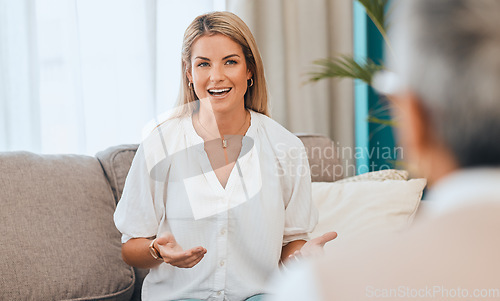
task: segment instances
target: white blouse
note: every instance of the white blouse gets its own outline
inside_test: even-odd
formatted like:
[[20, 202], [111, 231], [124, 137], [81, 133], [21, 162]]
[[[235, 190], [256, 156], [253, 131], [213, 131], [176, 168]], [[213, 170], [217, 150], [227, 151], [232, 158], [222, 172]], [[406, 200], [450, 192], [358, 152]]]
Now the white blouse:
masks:
[[204, 142], [195, 131], [190, 117], [172, 119], [164, 123], [148, 136], [139, 147], [126, 180], [123, 194], [114, 215], [115, 224], [122, 235], [122, 243], [137, 237], [152, 237], [170, 231], [184, 250], [199, 246], [207, 249], [205, 256], [194, 268], [181, 269], [164, 263], [152, 269], [144, 281], [142, 295], [143, 300], [170, 300], [192, 298], [211, 300], [242, 300], [256, 294], [266, 293], [266, 281], [277, 270], [283, 244], [300, 239], [306, 239], [317, 223], [317, 212], [311, 201], [311, 182], [309, 166], [304, 146], [300, 140], [276, 122], [262, 114], [251, 111], [251, 125], [243, 138], [241, 152], [224, 188], [217, 179], [204, 148]]

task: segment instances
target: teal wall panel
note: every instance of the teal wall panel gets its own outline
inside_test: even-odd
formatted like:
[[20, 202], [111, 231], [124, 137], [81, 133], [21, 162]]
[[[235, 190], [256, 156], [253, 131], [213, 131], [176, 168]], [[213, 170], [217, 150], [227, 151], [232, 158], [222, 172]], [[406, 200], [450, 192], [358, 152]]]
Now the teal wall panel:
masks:
[[[356, 157], [357, 175], [370, 171], [383, 169], [394, 168], [398, 153], [399, 148], [395, 146], [393, 131], [392, 127], [370, 122], [368, 120], [369, 115], [382, 119], [390, 119], [386, 101], [375, 93], [373, 89], [360, 81], [355, 81], [355, 129]], [[354, 55], [356, 59], [364, 59], [369, 58], [376, 62], [382, 62], [384, 55], [384, 41], [380, 33], [366, 13], [364, 7], [355, 0], [353, 9], [354, 15]]]
[[[355, 155], [357, 171], [357, 175], [366, 172], [365, 170], [369, 165], [368, 151], [369, 145], [369, 126], [367, 120], [369, 104], [368, 103], [368, 85], [359, 80], [355, 80], [354, 84], [355, 110]], [[354, 38], [354, 55], [355, 59], [362, 59], [368, 57], [367, 23], [368, 19], [363, 6], [354, 0], [353, 17], [354, 22], [353, 26]]]

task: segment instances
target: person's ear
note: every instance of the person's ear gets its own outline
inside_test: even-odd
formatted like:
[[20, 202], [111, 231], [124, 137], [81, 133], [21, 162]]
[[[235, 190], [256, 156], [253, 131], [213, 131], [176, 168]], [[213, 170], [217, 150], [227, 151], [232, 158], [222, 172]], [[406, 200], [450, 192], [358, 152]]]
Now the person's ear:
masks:
[[248, 69], [247, 70], [247, 80], [249, 80], [253, 77], [253, 73]]
[[183, 59], [183, 64], [182, 64], [185, 69], [185, 72], [187, 77], [189, 81], [190, 82], [192, 83], [193, 81], [191, 67], [189, 63], [184, 60]]
[[429, 149], [428, 148], [432, 140], [435, 139], [429, 133], [433, 134], [428, 121], [429, 118], [417, 95], [411, 92], [406, 92], [396, 95], [387, 97], [390, 101], [392, 110], [393, 117], [397, 124], [396, 131], [397, 129], [399, 144], [404, 147], [403, 159], [410, 163], [410, 170], [414, 164], [418, 165], [426, 155]]
[[407, 118], [408, 118], [407, 122], [409, 123], [409, 130], [407, 131], [410, 136], [411, 142], [409, 143], [413, 146], [414, 151], [421, 155], [433, 144], [434, 134], [430, 126], [429, 117], [425, 109], [420, 100], [416, 94], [409, 92], [411, 93], [407, 93], [406, 100], [406, 105], [408, 113]]
[[190, 83], [194, 82], [193, 81], [192, 74], [191, 75], [191, 70], [188, 68], [186, 68], [186, 75]]

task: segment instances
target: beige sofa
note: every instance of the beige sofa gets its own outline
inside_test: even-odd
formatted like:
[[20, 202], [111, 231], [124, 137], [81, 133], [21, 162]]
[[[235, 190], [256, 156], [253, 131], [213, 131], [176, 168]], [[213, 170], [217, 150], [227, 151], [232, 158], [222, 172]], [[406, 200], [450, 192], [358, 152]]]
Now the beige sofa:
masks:
[[[100, 152], [94, 157], [79, 155], [40, 155], [27, 152], [12, 152], [0, 153], [0, 227], [2, 234], [0, 249], [0, 300], [140, 300], [141, 282], [148, 271], [131, 268], [122, 261], [120, 235], [113, 224], [113, 212], [121, 195], [125, 179], [138, 145], [120, 145]], [[310, 158], [313, 181], [333, 181], [343, 177], [342, 168], [335, 154], [326, 157], [316, 156]], [[333, 142], [328, 138], [315, 135], [299, 135], [307, 148], [322, 149], [328, 147], [332, 148]]]

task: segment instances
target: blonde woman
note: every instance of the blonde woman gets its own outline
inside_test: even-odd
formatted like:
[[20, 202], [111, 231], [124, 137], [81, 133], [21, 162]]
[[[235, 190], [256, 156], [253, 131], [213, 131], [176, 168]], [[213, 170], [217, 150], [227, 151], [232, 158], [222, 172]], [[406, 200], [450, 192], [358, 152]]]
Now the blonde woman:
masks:
[[279, 262], [295, 256], [312, 254], [319, 251], [325, 243], [337, 236], [333, 232], [306, 242], [317, 221], [317, 214], [311, 203], [311, 188], [308, 161], [301, 141], [277, 123], [268, 117], [267, 92], [262, 61], [252, 34], [241, 19], [229, 12], [214, 12], [197, 17], [185, 31], [182, 52], [182, 84], [177, 115], [160, 124], [140, 145], [129, 172], [122, 197], [115, 212], [115, 224], [122, 233], [122, 254], [125, 261], [132, 266], [151, 269], [143, 284], [142, 296], [144, 300], [259, 300], [265, 292], [266, 282], [271, 274], [278, 268]]

